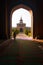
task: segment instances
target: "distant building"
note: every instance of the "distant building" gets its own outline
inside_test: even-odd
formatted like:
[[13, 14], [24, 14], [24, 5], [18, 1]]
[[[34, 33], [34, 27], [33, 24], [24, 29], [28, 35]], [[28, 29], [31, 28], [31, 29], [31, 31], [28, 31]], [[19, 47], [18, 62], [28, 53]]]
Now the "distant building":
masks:
[[26, 24], [24, 23], [23, 22], [22, 17], [20, 20], [20, 23], [17, 23], [17, 29], [21, 31], [19, 32], [24, 32], [22, 31], [26, 28]]
[[26, 27], [26, 24], [24, 23], [23, 22], [22, 18], [21, 18], [19, 23], [17, 23], [17, 27], [13, 27], [13, 29], [16, 29], [21, 31], [19, 32], [24, 32], [25, 29], [28, 29], [26, 30], [31, 31], [31, 27]]

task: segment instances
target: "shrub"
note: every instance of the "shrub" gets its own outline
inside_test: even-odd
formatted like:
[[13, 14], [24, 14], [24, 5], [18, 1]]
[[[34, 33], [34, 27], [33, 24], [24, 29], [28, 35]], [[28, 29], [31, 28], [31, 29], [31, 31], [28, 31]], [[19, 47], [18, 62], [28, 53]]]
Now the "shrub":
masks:
[[28, 33], [29, 38], [31, 35], [31, 33]]
[[26, 28], [25, 30], [25, 34], [28, 35], [29, 32]]

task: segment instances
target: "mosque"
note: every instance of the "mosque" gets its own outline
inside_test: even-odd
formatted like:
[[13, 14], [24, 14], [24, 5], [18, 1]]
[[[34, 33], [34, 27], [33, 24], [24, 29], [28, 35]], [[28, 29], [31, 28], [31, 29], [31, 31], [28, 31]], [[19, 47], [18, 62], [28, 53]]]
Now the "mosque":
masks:
[[31, 31], [31, 27], [26, 27], [26, 23], [23, 23], [23, 20], [21, 16], [20, 21], [21, 22], [17, 23], [17, 29], [21, 32], [22, 32], [26, 29], [30, 31]]
[[26, 28], [26, 24], [24, 22], [23, 24], [22, 16], [19, 23], [17, 23], [17, 29], [21, 31], [19, 32], [24, 32], [22, 31]]

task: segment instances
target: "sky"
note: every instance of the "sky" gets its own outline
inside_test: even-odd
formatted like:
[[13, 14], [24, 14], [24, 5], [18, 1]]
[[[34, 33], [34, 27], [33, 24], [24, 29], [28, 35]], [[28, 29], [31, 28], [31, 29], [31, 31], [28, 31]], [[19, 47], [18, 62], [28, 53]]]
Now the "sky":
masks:
[[26, 23], [26, 27], [31, 27], [31, 15], [29, 11], [25, 9], [21, 8], [20, 8], [16, 10], [15, 10], [12, 15], [12, 27], [17, 27], [17, 23], [19, 23], [22, 16], [23, 22], [24, 23]]

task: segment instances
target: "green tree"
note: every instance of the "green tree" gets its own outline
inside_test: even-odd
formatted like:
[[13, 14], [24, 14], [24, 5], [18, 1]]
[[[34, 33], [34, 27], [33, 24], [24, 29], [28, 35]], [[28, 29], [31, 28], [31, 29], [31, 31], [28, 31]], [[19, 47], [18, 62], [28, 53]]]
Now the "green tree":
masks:
[[25, 30], [25, 34], [28, 35], [29, 32], [26, 28]]
[[12, 32], [11, 36], [14, 36], [14, 34], [17, 35], [20, 31], [16, 29], [18, 28], [12, 28]]
[[14, 40], [16, 37], [16, 36], [19, 32], [19, 30], [15, 29], [13, 34]]
[[17, 35], [20, 31], [16, 29], [15, 31]]
[[14, 32], [15, 28], [12, 28], [12, 32]]

